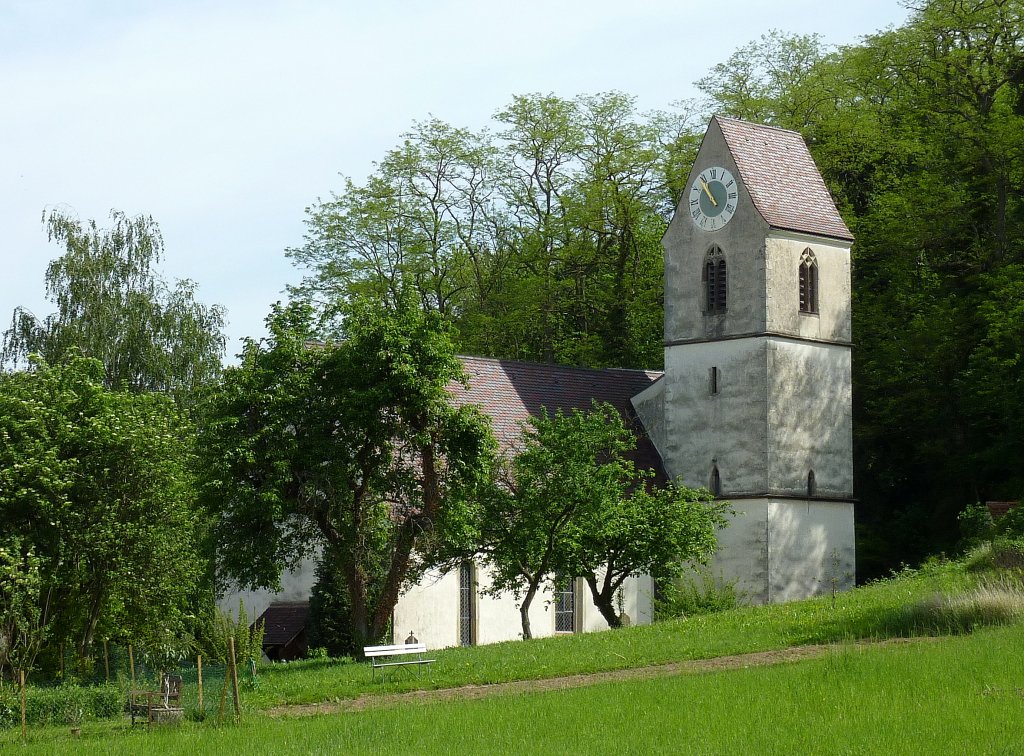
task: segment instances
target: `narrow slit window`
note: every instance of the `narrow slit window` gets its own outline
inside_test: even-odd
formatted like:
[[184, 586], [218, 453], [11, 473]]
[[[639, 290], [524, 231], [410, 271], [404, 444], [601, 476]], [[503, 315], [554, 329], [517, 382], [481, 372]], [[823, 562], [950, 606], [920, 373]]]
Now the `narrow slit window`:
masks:
[[712, 470], [710, 484], [711, 491], [716, 497], [721, 495], [722, 490], [720, 473], [716, 464]]
[[809, 498], [815, 496], [816, 492], [816, 482], [814, 470], [810, 470], [807, 477], [807, 495]]
[[813, 314], [818, 312], [818, 267], [814, 253], [808, 248], [802, 253], [799, 269], [799, 306], [800, 312]]
[[714, 395], [718, 394], [719, 388], [719, 371], [717, 367], [710, 367], [710, 393]]

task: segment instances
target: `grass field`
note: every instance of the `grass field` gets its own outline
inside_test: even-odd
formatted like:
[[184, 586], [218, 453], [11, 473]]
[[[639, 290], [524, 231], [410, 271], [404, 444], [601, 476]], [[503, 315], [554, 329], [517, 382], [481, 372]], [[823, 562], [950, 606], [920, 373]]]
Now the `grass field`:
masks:
[[[385, 684], [371, 681], [366, 664], [320, 660], [263, 668], [255, 690], [243, 685], [244, 716], [241, 724], [217, 726], [210, 721], [132, 733], [123, 721], [85, 723], [81, 740], [72, 740], [67, 727], [33, 728], [25, 745], [14, 731], [0, 732], [0, 750], [30, 753], [219, 753], [249, 751], [259, 753], [523, 753], [630, 753], [653, 752], [726, 753], [1024, 753], [1024, 629], [1020, 624], [892, 646], [873, 647], [843, 642], [934, 633], [917, 610], [938, 594], [960, 594], [977, 582], [979, 576], [961, 565], [944, 563], [832, 598], [732, 611], [618, 631], [439, 652], [430, 677], [396, 676]], [[316, 717], [273, 719], [260, 712], [272, 706], [380, 695], [418, 688], [443, 688], [590, 673], [812, 644], [839, 643], [822, 658], [773, 666], [597, 684], [569, 690], [504, 694], [479, 700], [450, 699], [442, 703], [415, 703]], [[216, 691], [207, 690], [207, 700], [216, 703]]]
[[191, 725], [130, 734], [125, 727], [87, 727], [81, 741], [71, 741], [65, 730], [34, 731], [31, 742], [17, 750], [26, 753], [65, 753], [73, 749], [118, 754], [157, 753], [569, 753], [792, 753], [977, 754], [1021, 753], [1024, 745], [1024, 634], [1019, 627], [979, 631], [971, 635], [883, 648], [841, 647], [821, 659], [767, 667], [591, 686], [564, 691], [497, 696], [480, 700], [413, 705], [315, 717], [274, 719], [251, 714], [238, 726]]
[[928, 632], [928, 628], [915, 625], [907, 608], [937, 593], [951, 593], [965, 589], [978, 579], [960, 564], [951, 563], [902, 574], [898, 579], [884, 581], [838, 596], [764, 607], [745, 607], [725, 612], [631, 628], [625, 631], [539, 639], [527, 643], [515, 642], [439, 651], [429, 679], [395, 675], [383, 686], [371, 681], [364, 664], [317, 660], [270, 667], [261, 672], [258, 689], [246, 693], [247, 706], [255, 708], [349, 698], [385, 690], [389, 692], [426, 687], [442, 688], [579, 674], [813, 644], [907, 636]]

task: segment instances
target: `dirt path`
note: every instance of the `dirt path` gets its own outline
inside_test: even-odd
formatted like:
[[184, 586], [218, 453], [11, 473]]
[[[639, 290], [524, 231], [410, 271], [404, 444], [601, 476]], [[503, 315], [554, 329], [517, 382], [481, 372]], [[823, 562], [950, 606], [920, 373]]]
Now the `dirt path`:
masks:
[[[265, 711], [270, 716], [304, 716], [354, 711], [400, 705], [406, 703], [424, 703], [460, 699], [474, 699], [510, 693], [559, 690], [616, 681], [647, 679], [678, 674], [706, 672], [781, 664], [820, 657], [831, 651], [849, 647], [849, 645], [826, 644], [793, 647], [784, 649], [678, 662], [660, 665], [552, 678], [429, 690], [419, 690], [393, 694], [363, 696], [338, 702], [278, 706]], [[877, 647], [917, 642], [933, 639], [915, 638], [911, 639], [898, 638], [874, 642], [862, 642], [855, 645]]]

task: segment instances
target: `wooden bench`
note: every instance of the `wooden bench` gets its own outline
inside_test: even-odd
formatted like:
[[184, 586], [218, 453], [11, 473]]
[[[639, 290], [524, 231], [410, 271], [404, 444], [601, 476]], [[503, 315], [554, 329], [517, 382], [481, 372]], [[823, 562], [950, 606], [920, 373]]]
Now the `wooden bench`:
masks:
[[[377, 669], [381, 669], [383, 681], [386, 668], [415, 665], [419, 671], [424, 665], [428, 665], [436, 660], [423, 658], [427, 650], [425, 644], [421, 643], [404, 644], [364, 647], [363, 652], [364, 656], [370, 659], [372, 668], [371, 677], [373, 678]], [[401, 658], [397, 657], [415, 657], [413, 658]]]
[[183, 708], [181, 702], [183, 681], [180, 675], [164, 675], [161, 679], [160, 691], [135, 690], [129, 691], [129, 708], [132, 726], [136, 725], [136, 719], [144, 716], [147, 726], [155, 723], [180, 720], [183, 715]]

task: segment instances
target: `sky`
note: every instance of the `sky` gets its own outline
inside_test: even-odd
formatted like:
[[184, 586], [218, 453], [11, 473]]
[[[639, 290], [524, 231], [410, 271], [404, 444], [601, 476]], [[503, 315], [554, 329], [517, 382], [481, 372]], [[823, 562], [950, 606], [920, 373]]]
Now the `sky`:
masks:
[[551, 93], [565, 98], [615, 90], [634, 96], [642, 112], [698, 95], [693, 83], [737, 49], [771, 30], [820, 35], [828, 45], [850, 44], [907, 18], [898, 0], [862, 0], [840, 3], [805, 0], [697, 2], [693, 0], [528, 0], [332, 1], [206, 0], [2, 0], [0, 16], [0, 331], [18, 305], [42, 317], [56, 309], [45, 297], [45, 267], [63, 250], [47, 241], [40, 217], [56, 208], [106, 227], [111, 209], [152, 216], [161, 227], [166, 249], [161, 269], [167, 279], [192, 278], [201, 301], [227, 307], [228, 359], [240, 350], [242, 337], [260, 338], [270, 304], [285, 298], [283, 289], [301, 278], [284, 251], [302, 244], [306, 207], [342, 188], [342, 175], [360, 183], [414, 121], [435, 117], [457, 126], [479, 129], [516, 94]]

